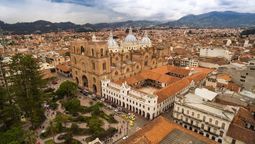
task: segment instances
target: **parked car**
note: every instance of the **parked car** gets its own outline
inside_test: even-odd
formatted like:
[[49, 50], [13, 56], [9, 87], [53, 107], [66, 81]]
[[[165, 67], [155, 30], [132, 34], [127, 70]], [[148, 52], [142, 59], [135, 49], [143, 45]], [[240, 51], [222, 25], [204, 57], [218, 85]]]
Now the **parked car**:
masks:
[[55, 80], [51, 82], [53, 83], [52, 84], [56, 85], [57, 84], [59, 83]]
[[128, 138], [128, 136], [124, 136], [122, 139], [124, 140]]

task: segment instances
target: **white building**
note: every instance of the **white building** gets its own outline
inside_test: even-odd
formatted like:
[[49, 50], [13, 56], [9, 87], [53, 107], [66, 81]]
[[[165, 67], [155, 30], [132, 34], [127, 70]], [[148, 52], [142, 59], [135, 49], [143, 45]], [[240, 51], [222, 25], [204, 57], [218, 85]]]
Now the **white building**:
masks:
[[201, 68], [192, 68], [192, 70], [166, 65], [168, 66], [164, 66], [150, 70], [143, 71], [133, 76], [114, 82], [107, 79], [101, 81], [102, 92], [102, 96], [107, 102], [113, 103], [122, 107], [128, 110], [136, 113], [146, 118], [150, 119], [154, 118], [169, 108], [173, 106], [174, 102], [175, 96], [186, 93], [190, 87], [194, 87], [202, 82], [211, 71], [212, 70]]
[[184, 58], [180, 60], [180, 66], [185, 67], [198, 67], [199, 65], [199, 60], [194, 58]]
[[[102, 97], [112, 102], [129, 110], [145, 117], [145, 118], [152, 119], [157, 116], [157, 103], [158, 105], [157, 99], [159, 99], [155, 96], [146, 94], [142, 92], [137, 91], [133, 89], [125, 83], [121, 85], [116, 84], [112, 82], [109, 80], [103, 80], [102, 83]], [[172, 103], [175, 99], [171, 99]]]
[[224, 58], [228, 60], [232, 60], [231, 59], [233, 55], [229, 50], [222, 48], [200, 48], [200, 57], [206, 57], [211, 58], [209, 57], [213, 58], [212, 57]]
[[[187, 93], [186, 95], [178, 96], [175, 100], [173, 113], [174, 121], [186, 128], [205, 136], [220, 143], [225, 143], [226, 134], [231, 123], [233, 119], [239, 108], [225, 105], [222, 105], [211, 102], [206, 101], [206, 100], [208, 96], [208, 100], [212, 100], [216, 95], [212, 92], [208, 92], [207, 93], [205, 89], [196, 89], [196, 90], [195, 94], [191, 93]], [[198, 95], [203, 95], [203, 97], [202, 97]]]

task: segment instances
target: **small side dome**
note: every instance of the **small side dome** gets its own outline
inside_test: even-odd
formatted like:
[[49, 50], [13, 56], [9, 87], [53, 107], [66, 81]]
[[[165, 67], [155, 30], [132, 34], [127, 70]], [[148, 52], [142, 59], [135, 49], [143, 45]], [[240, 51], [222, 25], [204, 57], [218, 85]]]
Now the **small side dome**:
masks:
[[137, 41], [136, 37], [132, 34], [132, 29], [130, 26], [129, 33], [124, 40], [125, 43], [133, 43], [137, 42]]
[[151, 46], [151, 41], [149, 37], [148, 36], [147, 32], [146, 30], [144, 36], [140, 42], [141, 45], [146, 46]]
[[118, 43], [114, 40], [113, 35], [111, 30], [110, 35], [108, 41], [108, 48], [119, 48], [118, 44], [116, 44]]

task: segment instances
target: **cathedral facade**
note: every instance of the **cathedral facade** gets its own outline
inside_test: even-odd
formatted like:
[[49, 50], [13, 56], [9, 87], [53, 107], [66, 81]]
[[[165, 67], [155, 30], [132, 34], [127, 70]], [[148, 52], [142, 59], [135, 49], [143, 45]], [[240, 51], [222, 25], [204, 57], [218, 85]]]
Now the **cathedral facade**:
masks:
[[167, 58], [170, 54], [170, 48], [163, 48], [159, 46], [154, 46], [148, 36], [147, 32], [145, 32], [143, 37], [141, 40], [137, 40], [135, 36], [132, 32], [132, 30], [130, 27], [129, 33], [119, 45], [113, 37], [113, 35], [111, 31], [107, 41], [97, 41], [94, 34], [91, 41], [87, 41], [77, 40], [72, 43], [71, 54], [71, 59], [72, 75], [79, 87], [86, 89], [93, 92], [97, 95], [101, 95], [101, 80], [106, 79], [111, 79], [112, 81], [116, 81], [122, 79], [135, 75], [143, 70], [147, 70], [168, 64], [167, 63]]

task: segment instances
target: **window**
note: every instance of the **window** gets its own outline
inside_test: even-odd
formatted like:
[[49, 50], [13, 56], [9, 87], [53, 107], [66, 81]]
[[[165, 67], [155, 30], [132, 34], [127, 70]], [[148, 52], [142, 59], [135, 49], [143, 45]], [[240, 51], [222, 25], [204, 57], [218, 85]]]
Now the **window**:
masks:
[[212, 118], [209, 118], [209, 122], [212, 122]]
[[84, 47], [82, 45], [81, 47], [81, 53], [82, 55], [85, 51]]
[[106, 63], [103, 63], [103, 70], [106, 70]]
[[216, 120], [215, 123], [215, 125], [218, 125], [218, 120]]
[[192, 116], [194, 116], [194, 112], [192, 112]]
[[197, 114], [197, 118], [200, 118], [200, 114]]
[[235, 144], [236, 142], [235, 138], [234, 140], [233, 138], [231, 144]]
[[100, 49], [101, 58], [103, 55], [103, 49]]
[[94, 54], [94, 49], [92, 49], [92, 56], [94, 56], [95, 52]]
[[92, 67], [94, 71], [95, 69], [95, 64], [96, 63], [92, 62]]
[[223, 131], [220, 131], [220, 136], [222, 137], [224, 133]]
[[187, 114], [189, 114], [189, 110], [187, 110]]
[[203, 115], [203, 121], [207, 120], [206, 119], [205, 115], [204, 117]]
[[225, 123], [222, 123], [222, 124], [221, 128], [224, 129], [225, 127]]

